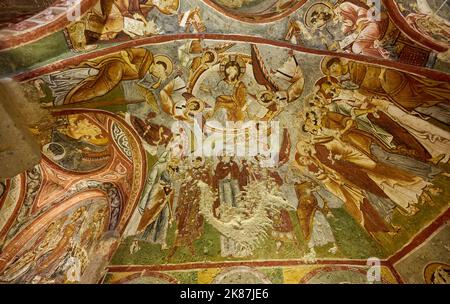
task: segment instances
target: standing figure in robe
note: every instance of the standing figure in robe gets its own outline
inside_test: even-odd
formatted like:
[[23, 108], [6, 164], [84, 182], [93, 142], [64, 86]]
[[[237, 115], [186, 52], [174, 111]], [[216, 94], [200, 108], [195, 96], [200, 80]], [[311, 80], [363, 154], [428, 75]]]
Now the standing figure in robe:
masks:
[[173, 207], [174, 191], [172, 185], [173, 178], [177, 169], [177, 165], [170, 157], [168, 152], [164, 152], [153, 167], [147, 179], [141, 200], [138, 207], [132, 216], [125, 232], [124, 236], [135, 236], [135, 241], [131, 244], [130, 249], [133, 253], [139, 249], [138, 241], [147, 241], [153, 243], [160, 244], [163, 249], [168, 249], [166, 239], [169, 223], [173, 217]]
[[[282, 209], [275, 212], [269, 211], [269, 217], [272, 219], [273, 223], [271, 235], [276, 243], [277, 253], [280, 249], [285, 243], [291, 243], [298, 244], [296, 237], [294, 233], [294, 227], [288, 211], [286, 209]], [[279, 189], [283, 184], [283, 180], [279, 173], [275, 170], [266, 168], [261, 169], [266, 171], [264, 178], [267, 182], [267, 188], [269, 192], [272, 188]]]
[[168, 226], [173, 217], [173, 210], [174, 192], [171, 183], [171, 178], [168, 171], [163, 171], [156, 184], [149, 195], [146, 208], [143, 213], [137, 229], [137, 234], [141, 234], [140, 240], [147, 240], [152, 242], [161, 244], [161, 249], [167, 249], [166, 237]]
[[242, 160], [241, 161], [241, 171], [239, 175], [239, 186], [241, 191], [245, 190], [245, 186], [246, 188], [250, 183], [256, 179], [255, 172], [255, 164], [253, 164], [250, 160], [244, 159]]
[[324, 246], [331, 243], [333, 245], [329, 250], [330, 253], [336, 253], [337, 249], [336, 241], [333, 234], [331, 227], [326, 218], [327, 217], [331, 217], [332, 215], [328, 208], [326, 201], [322, 200], [320, 205], [317, 198], [316, 185], [311, 182], [307, 181], [300, 183], [295, 183], [295, 191], [298, 199], [297, 214], [298, 221], [304, 238], [307, 243], [309, 250], [309, 254], [311, 257], [315, 257], [315, 248], [317, 247]]
[[333, 130], [325, 127], [329, 123], [326, 119], [323, 127], [318, 125], [318, 129], [312, 129], [307, 125], [305, 125], [307, 131], [314, 135], [313, 140], [314, 147], [317, 159], [324, 165], [337, 172], [345, 178], [351, 181], [362, 189], [372, 193], [383, 198], [389, 198], [403, 210], [411, 214], [415, 214], [418, 210], [416, 205], [423, 191], [430, 183], [421, 178], [399, 168], [394, 168], [385, 164], [377, 162], [376, 158], [372, 156], [370, 148], [374, 141], [368, 136], [363, 133], [354, 133], [355, 129], [353, 126], [354, 122], [351, 120], [344, 121], [345, 126], [333, 126], [337, 128]]
[[203, 232], [203, 225], [204, 221], [203, 217], [200, 213], [200, 206], [201, 190], [197, 183], [202, 182], [209, 186], [212, 186], [212, 178], [208, 168], [201, 157], [197, 157], [193, 162], [192, 165], [182, 183], [180, 187], [180, 191], [175, 216], [177, 222], [177, 226], [174, 244], [167, 258], [171, 258], [179, 247], [187, 247], [193, 256], [195, 255], [194, 241], [200, 238]]
[[121, 81], [130, 80], [142, 80], [148, 73], [155, 81], [151, 88], [156, 89], [172, 74], [173, 68], [173, 64], [169, 57], [162, 55], [158, 55], [154, 56], [150, 51], [144, 48], [129, 48], [119, 52], [113, 53], [80, 63], [76, 68], [92, 68], [98, 70], [98, 73], [83, 80], [70, 90], [64, 100], [64, 104], [71, 104], [90, 100], [97, 97], [103, 96], [113, 90]]
[[[238, 196], [240, 192], [239, 185], [240, 169], [236, 162], [232, 160], [230, 156], [219, 157], [219, 162], [216, 167], [213, 181], [214, 189], [218, 189], [219, 194], [218, 198], [215, 202], [213, 208], [214, 213], [217, 218], [221, 218], [221, 209], [228, 208], [234, 208], [238, 207]], [[221, 234], [221, 253], [222, 257], [233, 256], [237, 251], [236, 245], [235, 241], [226, 237]]]

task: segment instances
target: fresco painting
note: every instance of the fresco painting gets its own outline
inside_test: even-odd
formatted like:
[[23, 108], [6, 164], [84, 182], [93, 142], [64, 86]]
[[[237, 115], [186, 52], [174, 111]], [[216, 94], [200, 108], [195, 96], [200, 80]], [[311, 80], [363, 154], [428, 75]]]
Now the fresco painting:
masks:
[[[54, 115], [54, 124], [42, 131], [42, 163], [12, 179], [0, 180], [0, 283], [87, 283], [124, 284], [159, 283], [367, 283], [368, 260], [375, 257], [381, 262], [379, 283], [448, 283], [450, 122], [450, 78], [444, 55], [448, 46], [448, 4], [429, 1], [383, 1], [379, 8], [363, 1], [266, 1], [100, 0], [84, 8], [79, 20], [59, 26], [68, 48], [59, 57], [27, 68], [16, 74], [1, 73], [18, 81], [26, 94]], [[33, 39], [27, 45], [22, 43], [13, 48], [31, 47]], [[400, 17], [391, 5], [402, 13]]]
[[448, 33], [449, 35], [448, 9], [449, 3], [444, 1], [430, 0], [419, 0], [415, 1], [396, 1], [402, 13], [406, 18], [409, 25], [422, 34], [446, 46], [449, 46]]

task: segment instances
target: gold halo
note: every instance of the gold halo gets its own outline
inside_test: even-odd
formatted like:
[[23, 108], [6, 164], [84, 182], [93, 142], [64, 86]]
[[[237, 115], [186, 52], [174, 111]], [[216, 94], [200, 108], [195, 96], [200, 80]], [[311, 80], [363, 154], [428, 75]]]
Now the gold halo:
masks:
[[237, 78], [239, 80], [243, 77], [246, 72], [246, 66], [245, 62], [241, 57], [240, 55], [236, 54], [230, 54], [230, 55], [226, 57], [221, 61], [220, 66], [220, 72], [223, 78], [225, 79], [226, 77], [225, 72], [226, 68], [230, 65], [235, 65], [239, 66], [239, 74]]
[[[267, 107], [271, 105], [275, 102], [275, 94], [273, 92], [266, 90], [265, 91], [259, 92], [257, 95], [257, 102], [261, 105], [265, 107]], [[262, 96], [265, 94], [269, 94], [273, 97], [272, 98], [270, 102], [262, 102]]]
[[330, 72], [327, 66], [330, 61], [336, 59], [340, 59], [338, 60], [342, 63], [340, 64], [344, 64], [347, 62], [343, 61], [346, 59], [339, 57], [331, 57], [327, 56], [323, 58], [321, 62], [321, 70], [324, 75], [328, 75], [331, 76], [330, 73]]
[[434, 262], [436, 263], [431, 263], [426, 266], [424, 270], [424, 279], [426, 284], [432, 284], [432, 282], [431, 280], [433, 275], [437, 269], [437, 268], [442, 267], [447, 270], [450, 270], [450, 265], [442, 263]]
[[312, 4], [308, 9], [305, 14], [304, 21], [305, 25], [310, 28], [313, 27], [313, 26], [310, 21], [311, 21], [312, 15], [313, 12], [321, 10], [323, 11], [327, 10], [332, 14], [333, 18], [335, 14], [333, 10], [333, 6], [332, 5], [327, 3], [320, 2], [318, 3]]
[[218, 61], [219, 57], [217, 52], [213, 49], [207, 49], [203, 52], [206, 53], [204, 54], [209, 53], [213, 55], [213, 61], [211, 62], [207, 62], [207, 64], [212, 66], [216, 64]]
[[[188, 113], [193, 113], [193, 114], [197, 113], [201, 113], [205, 108], [205, 103], [201, 100], [197, 98], [193, 97], [189, 99], [188, 99], [186, 103], [186, 109], [190, 112]], [[199, 104], [199, 109], [197, 110], [190, 110], [188, 105], [195, 102]]]
[[166, 72], [166, 76], [168, 77], [172, 74], [174, 65], [173, 64], [173, 63], [169, 57], [165, 55], [156, 55], [154, 58], [154, 63], [156, 64], [160, 62], [164, 63], [166, 67], [165, 72]]

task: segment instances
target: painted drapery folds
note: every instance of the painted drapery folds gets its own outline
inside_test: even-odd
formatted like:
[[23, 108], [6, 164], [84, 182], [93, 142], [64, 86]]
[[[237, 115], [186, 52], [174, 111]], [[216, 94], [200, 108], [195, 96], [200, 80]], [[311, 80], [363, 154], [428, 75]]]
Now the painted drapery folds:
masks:
[[[449, 249], [450, 78], [447, 66], [448, 34], [446, 30], [448, 5], [435, 1], [383, 1], [377, 4], [360, 1], [257, 1], [200, 0], [130, 1], [103, 0], [81, 5], [79, 19], [60, 23], [56, 33], [45, 37], [36, 28], [34, 37], [14, 45], [2, 44], [7, 57], [35, 48], [42, 41], [62, 43], [60, 54], [45, 61], [28, 59], [12, 68], [1, 61], [2, 73], [17, 80], [28, 97], [53, 113], [55, 124], [32, 130], [39, 135], [44, 160], [37, 166], [13, 178], [0, 181], [0, 283], [368, 283], [449, 283]], [[26, 37], [30, 34], [8, 31], [0, 34]], [[373, 265], [378, 265], [375, 278], [367, 275]], [[41, 50], [35, 56], [47, 56]]]

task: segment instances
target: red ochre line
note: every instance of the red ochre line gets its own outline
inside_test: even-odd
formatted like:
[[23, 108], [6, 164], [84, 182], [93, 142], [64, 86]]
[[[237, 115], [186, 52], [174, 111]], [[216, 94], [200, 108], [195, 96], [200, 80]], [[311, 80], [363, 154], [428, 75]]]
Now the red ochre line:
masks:
[[[154, 271], [177, 271], [201, 269], [220, 268], [236, 267], [240, 266], [257, 267], [286, 267], [306, 265], [312, 266], [317, 265], [337, 265], [360, 266], [367, 266], [367, 260], [350, 260], [317, 260], [313, 263], [309, 263], [302, 260], [283, 260], [249, 261], [216, 262], [198, 262], [178, 264], [147, 265], [115, 265], [107, 267], [109, 272], [135, 272], [147, 270]], [[382, 260], [380, 265], [387, 266], [387, 262]]]
[[395, 268], [393, 265], [388, 262], [386, 265], [392, 274], [399, 284], [405, 284], [405, 282], [399, 273]]
[[389, 256], [388, 260], [391, 265], [395, 265], [398, 262], [409, 253], [420, 245], [432, 235], [436, 231], [450, 219], [450, 208], [449, 208], [444, 212], [436, 219], [430, 224], [416, 235], [411, 241], [400, 250], [390, 257]]
[[382, 0], [387, 9], [387, 11], [390, 16], [394, 21], [395, 25], [407, 36], [414, 41], [421, 45], [425, 47], [430, 48], [438, 52], [444, 52], [448, 50], [448, 48], [444, 46], [425, 36], [410, 26], [401, 12], [398, 6], [394, 0]]
[[119, 51], [125, 48], [144, 46], [154, 44], [159, 44], [173, 41], [195, 39], [199, 39], [225, 41], [231, 41], [267, 45], [284, 48], [315, 55], [339, 57], [372, 64], [398, 69], [437, 80], [450, 82], [450, 75], [426, 68], [414, 66], [388, 60], [347, 53], [336, 53], [328, 51], [311, 49], [281, 41], [275, 41], [259, 37], [242, 35], [229, 34], [196, 34], [186, 33], [184, 34], [176, 34], [150, 37], [128, 41], [124, 43], [96, 51], [58, 61], [51, 64], [18, 74], [13, 77], [16, 81], [26, 81], [37, 77], [41, 75], [64, 69], [72, 65], [110, 53]]
[[[355, 260], [347, 259], [345, 260], [317, 260], [313, 263], [306, 262], [303, 260], [281, 260], [259, 261], [244, 261], [222, 262], [200, 262], [177, 264], [151, 265], [112, 265], [107, 267], [109, 272], [126, 272], [149, 271], [179, 271], [201, 269], [234, 267], [238, 266], [259, 267], [285, 267], [307, 265], [337, 265], [360, 266], [367, 266], [367, 260]], [[399, 283], [404, 283], [404, 281], [393, 265], [419, 245], [431, 235], [447, 221], [450, 219], [450, 207], [428, 226], [417, 234], [412, 241], [405, 246], [398, 252], [386, 260], [381, 260], [381, 265], [388, 267], [390, 271]]]

